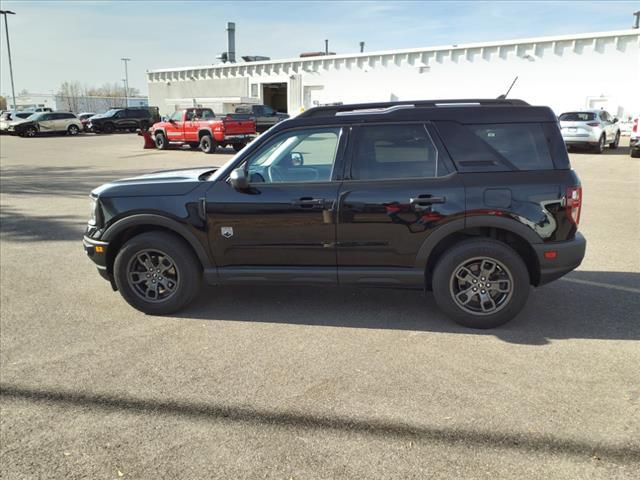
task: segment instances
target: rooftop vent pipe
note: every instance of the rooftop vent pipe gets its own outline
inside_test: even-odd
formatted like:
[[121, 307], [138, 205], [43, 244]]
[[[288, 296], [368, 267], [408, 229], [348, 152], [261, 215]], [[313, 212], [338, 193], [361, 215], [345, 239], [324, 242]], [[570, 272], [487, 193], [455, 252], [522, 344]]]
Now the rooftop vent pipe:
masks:
[[228, 34], [228, 41], [227, 60], [231, 63], [236, 63], [235, 52], [235, 22], [228, 22], [226, 30]]

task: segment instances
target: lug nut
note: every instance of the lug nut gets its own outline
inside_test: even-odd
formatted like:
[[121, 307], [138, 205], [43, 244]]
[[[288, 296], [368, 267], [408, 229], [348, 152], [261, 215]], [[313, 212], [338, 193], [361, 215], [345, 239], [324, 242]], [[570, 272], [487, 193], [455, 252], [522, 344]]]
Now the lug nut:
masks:
[[481, 293], [484, 294], [487, 292], [485, 290], [481, 290]]

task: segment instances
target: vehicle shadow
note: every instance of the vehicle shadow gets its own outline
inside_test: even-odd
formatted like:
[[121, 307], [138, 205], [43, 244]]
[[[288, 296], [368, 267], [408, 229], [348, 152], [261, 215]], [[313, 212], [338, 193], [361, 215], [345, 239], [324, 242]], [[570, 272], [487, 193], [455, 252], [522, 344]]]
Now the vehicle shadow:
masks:
[[37, 167], [21, 165], [13, 165], [0, 168], [0, 185], [2, 193], [8, 195], [25, 195], [29, 196], [40, 195], [88, 196], [93, 189], [102, 184], [115, 180], [151, 172], [156, 169], [109, 170], [99, 171], [92, 167]]
[[[278, 323], [330, 327], [406, 330], [421, 332], [491, 335], [510, 343], [533, 345], [545, 345], [552, 340], [577, 338], [600, 339], [640, 340], [640, 323], [637, 318], [640, 307], [640, 274], [616, 272], [588, 272], [576, 271], [563, 280], [532, 290], [528, 304], [518, 317], [502, 327], [490, 330], [473, 330], [455, 324], [439, 311], [431, 294], [423, 294], [419, 291], [366, 288], [243, 286], [206, 287], [191, 307], [176, 317], [204, 320]], [[610, 284], [619, 288], [601, 285]]]
[[14, 208], [3, 205], [0, 211], [0, 239], [14, 241], [44, 241], [73, 240], [78, 241], [82, 236], [86, 223], [86, 218], [69, 215], [54, 216], [48, 215], [29, 215], [22, 213]]
[[[630, 156], [630, 148], [627, 146], [622, 146], [622, 145], [617, 148], [613, 149], [606, 147], [602, 155], [605, 156]], [[597, 153], [593, 149], [582, 147], [572, 147], [569, 151], [570, 154], [586, 154], [593, 155]]]

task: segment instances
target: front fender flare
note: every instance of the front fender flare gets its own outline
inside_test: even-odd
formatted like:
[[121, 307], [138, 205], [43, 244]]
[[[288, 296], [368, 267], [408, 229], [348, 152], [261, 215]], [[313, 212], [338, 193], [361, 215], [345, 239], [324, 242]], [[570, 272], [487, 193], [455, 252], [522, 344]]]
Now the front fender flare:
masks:
[[117, 221], [107, 228], [99, 240], [109, 242], [125, 230], [131, 227], [152, 225], [162, 227], [170, 230], [181, 236], [186, 241], [190, 244], [205, 269], [215, 267], [207, 251], [197, 237], [182, 224], [175, 220], [164, 216], [153, 214], [134, 214], [121, 219]]

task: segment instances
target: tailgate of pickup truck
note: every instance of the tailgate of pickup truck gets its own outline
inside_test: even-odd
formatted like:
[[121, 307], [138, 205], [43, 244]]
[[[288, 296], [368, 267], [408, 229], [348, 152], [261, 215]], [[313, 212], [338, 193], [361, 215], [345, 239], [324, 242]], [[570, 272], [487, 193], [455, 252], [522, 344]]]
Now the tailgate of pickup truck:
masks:
[[237, 119], [228, 116], [223, 119], [225, 127], [225, 134], [228, 135], [251, 134], [256, 134], [255, 119]]

